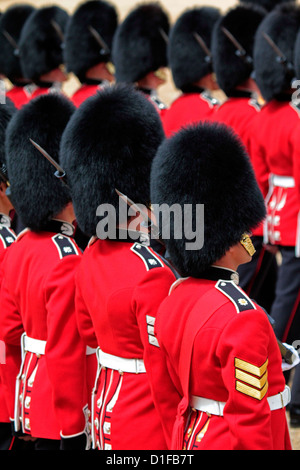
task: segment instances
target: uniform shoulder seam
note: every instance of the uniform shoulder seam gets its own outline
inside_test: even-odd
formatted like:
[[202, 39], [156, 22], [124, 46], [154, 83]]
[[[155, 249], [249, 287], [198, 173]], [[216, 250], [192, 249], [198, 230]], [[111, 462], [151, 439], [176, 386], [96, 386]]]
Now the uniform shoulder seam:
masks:
[[130, 247], [131, 251], [137, 255], [144, 263], [146, 270], [148, 271], [152, 269], [161, 267], [164, 268], [165, 266], [164, 264], [157, 254], [156, 254], [148, 247], [144, 245], [138, 244], [140, 243], [136, 243]]
[[60, 259], [70, 255], [79, 255], [78, 249], [76, 245], [71, 238], [62, 234], [57, 234], [52, 237], [51, 238], [53, 242], [57, 249]]
[[236, 285], [234, 281], [219, 280], [216, 284], [215, 288], [230, 300], [236, 309], [237, 313], [240, 313], [244, 311], [253, 310], [257, 310], [255, 305], [252, 301], [243, 291], [240, 287]]

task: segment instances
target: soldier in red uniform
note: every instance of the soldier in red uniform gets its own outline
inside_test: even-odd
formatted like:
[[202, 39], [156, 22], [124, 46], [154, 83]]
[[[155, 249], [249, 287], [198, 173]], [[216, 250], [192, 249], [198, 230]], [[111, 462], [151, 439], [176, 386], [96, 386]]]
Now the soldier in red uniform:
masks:
[[27, 19], [22, 29], [19, 44], [19, 50], [21, 67], [23, 76], [35, 84], [35, 89], [31, 89], [31, 99], [40, 95], [57, 91], [61, 91], [63, 83], [67, 80], [67, 76], [63, 62], [63, 48], [64, 34], [69, 15], [64, 9], [56, 6], [51, 6], [38, 9], [31, 14]]
[[[144, 212], [149, 211], [150, 197], [149, 183], [151, 163], [157, 149], [164, 137], [160, 118], [156, 110], [143, 94], [127, 86], [115, 85], [92, 97], [76, 111], [63, 136], [61, 148], [62, 162], [71, 188], [77, 221], [82, 231], [92, 236], [89, 246], [85, 251], [76, 277], [76, 310], [80, 332], [89, 347], [98, 347], [98, 358], [99, 366], [92, 398], [92, 426], [93, 444], [95, 449], [129, 450], [166, 449], [168, 445], [165, 439], [162, 426], [152, 398], [147, 369], [149, 363], [160, 364], [160, 349], [151, 346], [156, 342], [153, 332], [153, 326], [157, 309], [175, 278], [172, 271], [156, 252], [149, 247], [148, 229], [141, 224], [142, 220], [135, 211], [129, 218], [126, 203], [119, 199], [115, 190], [119, 190], [144, 206]], [[164, 403], [165, 419], [168, 423], [173, 423], [175, 416], [168, 400]], [[146, 289], [139, 285], [144, 279], [148, 280]], [[161, 377], [161, 382], [167, 381], [168, 377]]]
[[[242, 4], [229, 10], [225, 16], [219, 21], [214, 30], [212, 45], [212, 51], [217, 82], [228, 98], [217, 108], [212, 119], [232, 127], [242, 140], [251, 158], [252, 158], [251, 141], [252, 134], [251, 123], [260, 111], [258, 100], [259, 91], [254, 79], [253, 64], [253, 48], [255, 34], [259, 25], [265, 16], [267, 12], [259, 6]], [[239, 268], [240, 282], [241, 286], [249, 296], [257, 301], [269, 312], [274, 298], [277, 269], [277, 263], [274, 254], [263, 245], [263, 224], [253, 232], [253, 242], [256, 252], [250, 264], [244, 265]]]
[[115, 74], [117, 82], [133, 84], [147, 96], [162, 117], [166, 111], [166, 106], [160, 99], [157, 92], [159, 87], [166, 83], [167, 77], [166, 68], [168, 64], [167, 55], [167, 48], [169, 29], [169, 21], [168, 14], [163, 10], [159, 4], [150, 2], [140, 5], [132, 10], [118, 27], [113, 42], [112, 57], [116, 70]]
[[114, 6], [106, 1], [99, 0], [82, 3], [76, 10], [69, 21], [66, 32], [64, 52], [65, 63], [68, 71], [74, 73], [81, 83], [80, 89], [76, 90], [71, 99], [77, 108], [86, 98], [96, 93], [108, 84], [114, 81], [114, 70], [111, 61], [111, 50], [113, 37], [118, 24], [118, 15]]
[[[181, 275], [172, 286], [167, 297], [160, 306], [156, 317], [155, 331], [159, 345], [165, 356], [165, 365], [181, 398], [173, 431], [172, 449], [201, 450], [252, 450], [291, 449], [284, 408], [289, 399], [289, 389], [285, 387], [281, 356], [275, 335], [266, 313], [244, 293], [238, 285], [237, 267], [242, 263], [248, 263], [253, 253], [253, 247], [248, 231], [259, 224], [265, 218], [265, 206], [248, 157], [240, 140], [228, 126], [216, 123], [204, 123], [184, 129], [163, 143], [154, 159], [151, 176], [151, 194], [152, 204], [170, 208], [174, 203], [184, 208], [187, 203], [192, 206], [191, 220], [186, 221], [197, 232], [202, 225], [204, 237], [203, 247], [196, 250], [187, 246], [192, 240], [189, 233], [184, 231], [181, 237], [176, 236], [176, 219], [168, 219], [161, 208], [164, 225], [161, 229], [162, 237], [172, 262]], [[160, 400], [165, 400], [169, 393], [168, 389], [156, 381], [153, 374], [152, 386]], [[197, 220], [197, 204], [204, 204], [204, 220]]]
[[168, 59], [174, 83], [177, 88], [181, 93], [166, 111], [163, 118], [163, 124], [166, 135], [168, 137], [185, 125], [209, 119], [218, 101], [211, 95], [211, 91], [218, 89], [213, 70], [212, 58], [210, 50], [212, 30], [215, 23], [220, 18], [220, 10], [210, 7], [197, 7], [186, 11], [178, 18], [170, 33], [168, 48]]
[[[300, 24], [300, 8], [293, 4], [279, 6], [270, 13], [262, 23], [257, 33], [254, 56], [257, 83], [266, 101], [265, 105], [255, 120], [253, 128], [253, 162], [260, 186], [266, 199], [267, 215], [264, 230], [265, 241], [281, 251], [282, 261], [279, 267], [275, 299], [270, 313], [275, 321], [275, 330], [278, 338], [291, 344], [299, 338], [300, 316], [299, 300], [300, 286], [299, 274], [300, 264], [299, 211], [299, 194], [295, 182], [298, 177], [298, 140], [295, 136], [295, 130], [299, 129], [299, 109], [293, 101], [291, 83], [295, 76], [294, 57], [294, 47]], [[291, 415], [295, 404], [295, 420], [299, 422], [300, 401], [293, 396], [299, 393], [300, 368], [296, 367], [292, 390]]]
[[[16, 241], [9, 249], [2, 264], [0, 339], [5, 342], [8, 361], [2, 368], [2, 373], [7, 390], [10, 416], [14, 421], [14, 428], [17, 435], [34, 439], [34, 450], [85, 449], [86, 443], [86, 407], [85, 373], [86, 349], [79, 336], [76, 324], [74, 307], [75, 285], [74, 276], [81, 257], [80, 251], [72, 238], [74, 214], [68, 187], [54, 176], [52, 166], [31, 143], [30, 138], [48, 150], [54, 160], [58, 161], [59, 144], [62, 133], [74, 110], [72, 103], [61, 94], [50, 94], [38, 97], [19, 110], [8, 124], [6, 141], [8, 173], [10, 177], [11, 198], [18, 214], [27, 228], [19, 234]], [[12, 366], [10, 359], [10, 349], [20, 344], [22, 348], [22, 358]]]
[[[0, 225], [0, 262], [1, 264], [7, 249], [14, 241], [17, 236], [11, 227], [11, 214], [13, 207], [11, 202], [5, 193], [8, 186], [8, 179], [5, 155], [5, 132], [8, 124], [15, 110], [15, 109], [12, 103], [8, 101], [7, 104], [2, 104], [0, 107], [0, 127], [1, 131], [0, 144]], [[5, 399], [4, 387], [1, 378], [1, 370], [0, 373], [0, 450], [8, 450], [16, 447], [12, 433], [9, 413], [8, 410]], [[20, 358], [20, 348], [18, 347], [14, 349], [15, 356]], [[1, 356], [0, 361], [0, 370], [6, 360], [6, 358]]]
[[11, 82], [12, 86], [6, 93], [6, 96], [10, 98], [18, 109], [20, 108], [30, 100], [32, 92], [35, 88], [33, 84], [23, 76], [20, 63], [19, 50], [18, 44], [22, 28], [26, 20], [34, 10], [33, 6], [20, 4], [9, 8], [7, 10], [1, 17], [0, 28], [1, 32], [0, 39], [0, 47], [1, 51], [0, 60], [0, 69], [4, 76]]

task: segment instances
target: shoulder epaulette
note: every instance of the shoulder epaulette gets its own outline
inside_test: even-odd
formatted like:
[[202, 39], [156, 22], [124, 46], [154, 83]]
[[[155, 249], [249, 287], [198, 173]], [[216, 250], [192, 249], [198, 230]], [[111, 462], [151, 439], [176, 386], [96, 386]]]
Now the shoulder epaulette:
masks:
[[261, 111], [261, 106], [258, 101], [255, 98], [251, 98], [249, 101], [249, 105], [253, 107], [253, 109], [254, 107], [257, 112]]
[[58, 251], [60, 259], [61, 259], [69, 255], [79, 255], [78, 250], [75, 243], [68, 237], [64, 235], [60, 234], [58, 234], [54, 236], [53, 235], [52, 239]]
[[155, 105], [160, 109], [158, 110], [163, 110], [167, 109], [167, 106], [155, 95], [151, 95], [150, 98], [153, 103], [155, 103]]
[[218, 290], [226, 296], [234, 305], [238, 313], [242, 312], [247, 310], [256, 309], [255, 305], [247, 295], [236, 285], [234, 281], [219, 280], [215, 286]]
[[164, 267], [164, 265], [157, 255], [156, 255], [146, 246], [139, 244], [140, 243], [135, 243], [131, 248], [132, 251], [138, 256], [139, 256], [144, 263], [147, 270], [148, 271], [155, 268]]
[[201, 96], [203, 100], [207, 102], [211, 108], [215, 108], [214, 107], [220, 104], [218, 100], [207, 92], [205, 91], [204, 91], [199, 95]]
[[4, 248], [8, 248], [16, 239], [16, 236], [14, 232], [9, 228], [5, 226], [0, 225], [0, 238]]

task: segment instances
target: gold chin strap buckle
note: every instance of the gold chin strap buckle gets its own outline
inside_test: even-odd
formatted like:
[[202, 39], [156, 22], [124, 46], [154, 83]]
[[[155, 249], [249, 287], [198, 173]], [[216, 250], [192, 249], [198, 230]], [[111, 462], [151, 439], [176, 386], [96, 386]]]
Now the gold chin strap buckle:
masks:
[[160, 68], [154, 72], [154, 75], [158, 78], [163, 81], [167, 81], [167, 73], [166, 68]]
[[255, 254], [256, 250], [249, 235], [245, 233], [245, 234], [242, 235], [240, 242], [247, 252], [251, 257]]
[[115, 65], [111, 62], [107, 62], [106, 65], [106, 67], [109, 73], [114, 76], [116, 72]]

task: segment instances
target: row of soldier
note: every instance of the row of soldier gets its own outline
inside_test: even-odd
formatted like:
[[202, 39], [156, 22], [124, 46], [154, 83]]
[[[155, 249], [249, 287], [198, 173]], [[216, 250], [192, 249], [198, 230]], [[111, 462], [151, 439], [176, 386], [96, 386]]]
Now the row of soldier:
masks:
[[[18, 32], [11, 30], [9, 15], [22, 14], [28, 7], [11, 8], [1, 16], [3, 61], [0, 70], [12, 83], [6, 105], [0, 105], [3, 118], [1, 238], [8, 249], [2, 254], [0, 339], [5, 343], [5, 363], [1, 367], [3, 401], [1, 412], [2, 445], [10, 448], [59, 449], [83, 449], [89, 446], [89, 434], [96, 449], [290, 449], [285, 412], [290, 397], [276, 338], [290, 343], [297, 340], [299, 289], [297, 238], [298, 210], [297, 151], [298, 111], [292, 99], [292, 80], [297, 78], [297, 58], [300, 11], [293, 1], [268, 12], [258, 5], [243, 3], [223, 14], [216, 8], [201, 7], [184, 12], [170, 30], [168, 17], [158, 4], [145, 4], [133, 10], [118, 27], [115, 7], [99, 0], [83, 3], [70, 18], [58, 6], [32, 11]], [[143, 213], [133, 217], [139, 230], [133, 242], [126, 219], [119, 223], [116, 239], [100, 240], [96, 235], [98, 205], [111, 204], [118, 212], [120, 203], [116, 189], [151, 211], [151, 204], [205, 204], [205, 244], [197, 253], [185, 249], [186, 240], [166, 239], [153, 249], [144, 244], [146, 227]], [[167, 110], [157, 98], [156, 90], [164, 81], [163, 68], [169, 65], [180, 96]], [[57, 92], [57, 82], [64, 80], [63, 62], [82, 84], [71, 100]], [[297, 424], [300, 403], [296, 369], [293, 383], [291, 415]], [[13, 224], [26, 227], [11, 244], [14, 234], [8, 225], [11, 212], [16, 212]], [[228, 96], [220, 106], [210, 93], [219, 88]], [[65, 173], [53, 175], [49, 154]], [[251, 230], [256, 251], [254, 255], [247, 234]], [[278, 269], [276, 250], [280, 250], [282, 262]], [[204, 310], [210, 315], [199, 322], [199, 315]], [[107, 86], [114, 78], [122, 84]], [[262, 309], [271, 313], [275, 326]]]

